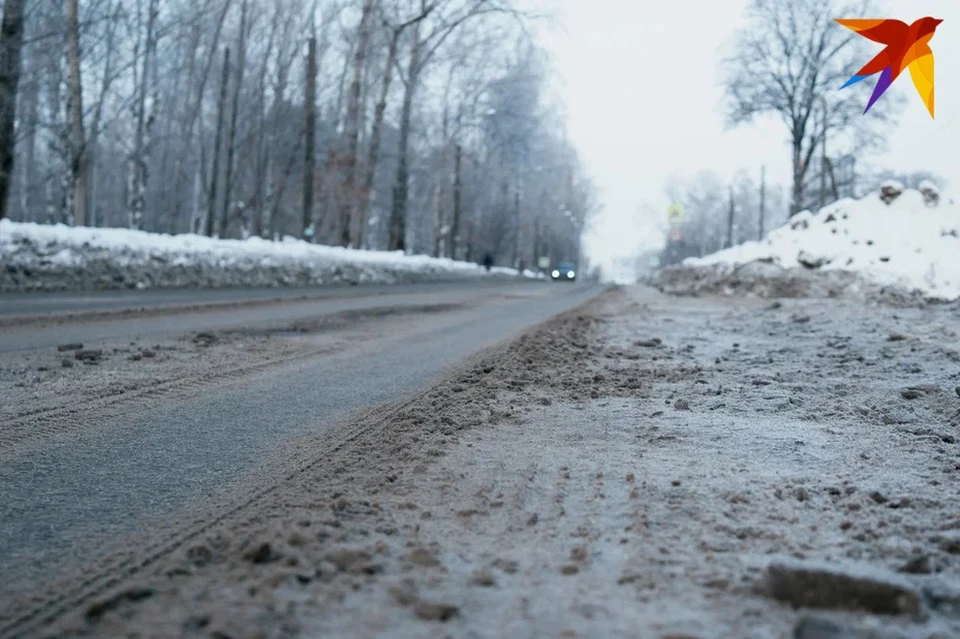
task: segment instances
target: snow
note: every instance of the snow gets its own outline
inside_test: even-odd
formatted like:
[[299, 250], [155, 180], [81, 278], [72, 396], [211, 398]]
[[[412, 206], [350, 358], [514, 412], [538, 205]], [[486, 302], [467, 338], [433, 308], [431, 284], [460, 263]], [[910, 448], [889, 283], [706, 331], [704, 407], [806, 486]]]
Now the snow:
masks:
[[899, 192], [903, 192], [905, 189], [904, 185], [898, 180], [889, 179], [883, 182], [880, 187], [881, 190], [887, 189], [892, 190]]
[[24, 290], [78, 288], [111, 288], [165, 286], [259, 286], [304, 285], [338, 282], [384, 283], [493, 276], [542, 278], [542, 274], [500, 267], [487, 271], [478, 264], [399, 252], [360, 250], [316, 245], [289, 236], [275, 242], [256, 237], [239, 240], [211, 238], [194, 234], [171, 235], [117, 228], [95, 228], [13, 222], [4, 218], [0, 223], [0, 290]]
[[[816, 212], [804, 211], [795, 216], [785, 225], [772, 231], [761, 242], [753, 241], [700, 258], [689, 258], [682, 263], [686, 266], [712, 266], [731, 271], [738, 266], [758, 260], [768, 261], [785, 268], [804, 266], [822, 271], [852, 271], [879, 285], [893, 285], [919, 291], [930, 300], [951, 301], [960, 298], [960, 208], [949, 198], [940, 197], [939, 203], [927, 203], [921, 190], [905, 189], [888, 204], [882, 200], [880, 190], [858, 200], [843, 199]], [[891, 183], [885, 185], [899, 190], [903, 185]], [[939, 190], [931, 184], [923, 187], [933, 187], [932, 192], [939, 195]]]
[[930, 180], [922, 180], [918, 186], [918, 190], [922, 192], [928, 192], [933, 193], [939, 196], [941, 195], [941, 191], [939, 187]]

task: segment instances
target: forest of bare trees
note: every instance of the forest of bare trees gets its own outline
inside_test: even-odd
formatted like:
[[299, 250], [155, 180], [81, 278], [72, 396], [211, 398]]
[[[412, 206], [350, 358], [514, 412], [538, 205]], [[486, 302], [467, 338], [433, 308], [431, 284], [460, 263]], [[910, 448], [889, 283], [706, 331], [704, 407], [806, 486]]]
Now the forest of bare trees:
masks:
[[16, 221], [130, 228], [169, 233], [195, 232], [223, 238], [295, 236], [314, 242], [347, 247], [395, 250], [475, 260], [490, 252], [499, 264], [533, 264], [540, 255], [556, 260], [575, 257], [583, 224], [595, 207], [594, 194], [565, 135], [565, 123], [548, 92], [548, 62], [530, 34], [531, 18], [506, 0], [5, 0], [0, 60], [0, 148], [0, 194], [7, 206], [0, 211]]
[[856, 179], [855, 158], [883, 149], [886, 143], [884, 133], [904, 108], [906, 98], [901, 91], [890, 91], [864, 116], [863, 110], [872, 89], [870, 83], [861, 83], [840, 91], [840, 87], [864, 61], [872, 57], [867, 40], [835, 23], [835, 17], [877, 15], [874, 0], [751, 0], [748, 9], [748, 23], [738, 35], [734, 53], [726, 61], [726, 102], [728, 123], [733, 126], [749, 123], [761, 117], [772, 116], [784, 124], [792, 168], [790, 207], [791, 216], [805, 209], [815, 209], [849, 194], [845, 192]]

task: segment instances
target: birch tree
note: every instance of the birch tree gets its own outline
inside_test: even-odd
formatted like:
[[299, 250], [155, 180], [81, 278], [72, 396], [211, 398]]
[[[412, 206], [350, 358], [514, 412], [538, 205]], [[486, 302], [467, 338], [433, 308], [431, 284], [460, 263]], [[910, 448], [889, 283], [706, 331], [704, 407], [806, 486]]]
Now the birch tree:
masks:
[[[142, 63], [139, 86], [136, 90], [136, 125], [133, 151], [130, 157], [128, 175], [128, 210], [130, 228], [138, 230], [143, 228], [148, 172], [149, 135], [153, 126], [154, 116], [152, 112], [148, 114], [147, 104], [156, 52], [155, 34], [157, 17], [159, 12], [158, 0], [148, 0], [146, 23], [146, 32], [142, 48]], [[141, 2], [138, 1], [138, 23], [141, 16]], [[151, 112], [155, 105], [150, 105]]]

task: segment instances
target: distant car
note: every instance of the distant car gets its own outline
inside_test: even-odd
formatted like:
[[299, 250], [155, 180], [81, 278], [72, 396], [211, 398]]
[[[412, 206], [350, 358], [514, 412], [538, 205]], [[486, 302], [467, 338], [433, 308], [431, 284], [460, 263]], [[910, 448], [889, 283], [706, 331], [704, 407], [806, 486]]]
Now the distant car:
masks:
[[576, 277], [576, 270], [574, 265], [569, 263], [559, 263], [554, 269], [551, 274], [552, 279], [555, 281], [573, 281]]

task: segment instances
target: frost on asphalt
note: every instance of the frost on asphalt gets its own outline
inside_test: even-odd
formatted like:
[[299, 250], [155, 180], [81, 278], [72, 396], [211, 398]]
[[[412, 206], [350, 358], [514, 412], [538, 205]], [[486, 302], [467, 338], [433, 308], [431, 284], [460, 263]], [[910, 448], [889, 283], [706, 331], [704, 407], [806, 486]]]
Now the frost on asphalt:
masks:
[[960, 637], [960, 346], [956, 305], [896, 308], [846, 299], [783, 300], [670, 298], [640, 288], [615, 291], [498, 351], [487, 353], [462, 372], [407, 402], [378, 409], [293, 452], [271, 474], [286, 480], [238, 498], [244, 507], [184, 542], [172, 553], [62, 621], [58, 631], [71, 635], [133, 636], [634, 637], [751, 638]]

